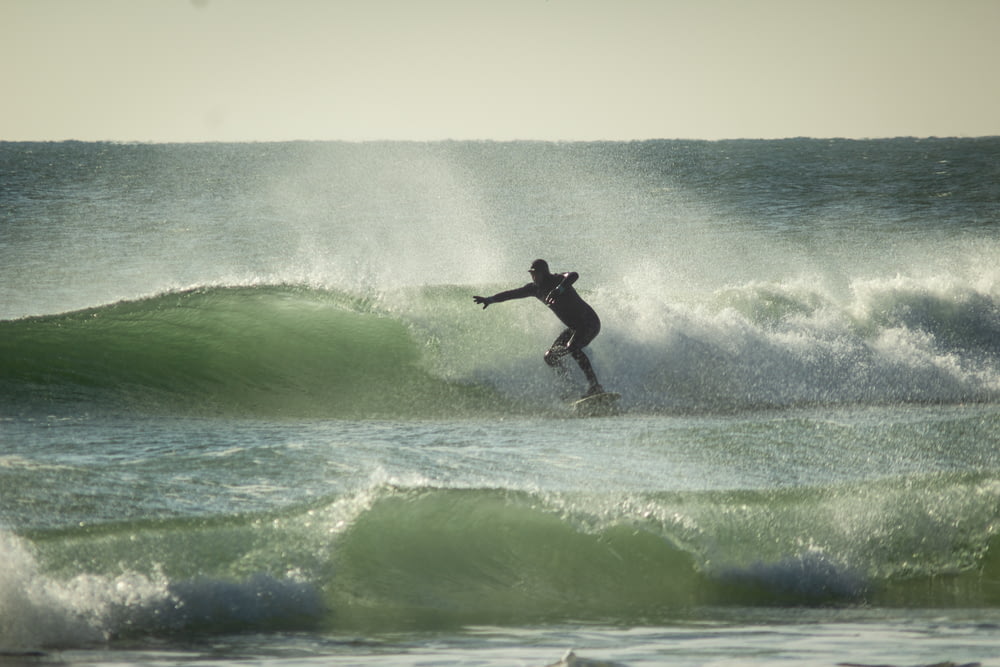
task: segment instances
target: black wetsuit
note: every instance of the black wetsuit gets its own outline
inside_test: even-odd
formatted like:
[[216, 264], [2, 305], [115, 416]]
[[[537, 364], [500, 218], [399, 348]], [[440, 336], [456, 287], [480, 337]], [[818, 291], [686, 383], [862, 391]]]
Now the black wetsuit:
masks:
[[[593, 308], [583, 300], [572, 286], [580, 276], [575, 272], [559, 274], [547, 274], [539, 276], [538, 284], [534, 281], [519, 288], [499, 293], [489, 298], [490, 303], [530, 297], [535, 297], [548, 307], [567, 327], [557, 338], [545, 354], [545, 360], [547, 364], [565, 373], [560, 361], [561, 357], [570, 354], [578, 364], [590, 383], [590, 392], [601, 391], [600, 386], [589, 360], [582, 350], [600, 333], [601, 322]], [[547, 302], [550, 296], [555, 297], [552, 303]]]

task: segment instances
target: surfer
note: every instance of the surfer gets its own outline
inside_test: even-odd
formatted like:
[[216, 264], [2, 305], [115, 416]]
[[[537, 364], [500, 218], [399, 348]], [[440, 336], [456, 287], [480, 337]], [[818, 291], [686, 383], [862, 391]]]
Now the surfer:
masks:
[[533, 281], [522, 287], [502, 292], [489, 297], [473, 296], [475, 303], [482, 304], [483, 309], [494, 303], [534, 296], [548, 306], [552, 311], [567, 327], [556, 339], [544, 355], [545, 362], [559, 373], [561, 377], [568, 379], [568, 372], [562, 364], [562, 357], [569, 355], [576, 361], [590, 383], [586, 396], [604, 393], [588, 357], [583, 350], [600, 332], [601, 322], [593, 308], [583, 300], [573, 287], [579, 276], [576, 272], [552, 274], [546, 261], [539, 258], [533, 262], [529, 270]]

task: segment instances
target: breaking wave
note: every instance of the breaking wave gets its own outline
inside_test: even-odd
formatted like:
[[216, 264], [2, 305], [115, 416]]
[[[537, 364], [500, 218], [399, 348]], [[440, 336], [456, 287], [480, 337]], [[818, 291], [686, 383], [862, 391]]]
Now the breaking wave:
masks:
[[935, 607], [1000, 606], [999, 480], [988, 475], [950, 474], [829, 487], [750, 492], [740, 491], [665, 493], [620, 497], [610, 494], [540, 494], [488, 488], [403, 487], [381, 484], [274, 513], [198, 519], [151, 520], [35, 531], [22, 536], [0, 531], [0, 645], [5, 647], [74, 646], [124, 637], [322, 629], [389, 631], [474, 624], [517, 624], [571, 620], [655, 623], [707, 606], [876, 605]]
[[[23, 409], [75, 401], [143, 410], [346, 417], [462, 416], [475, 413], [520, 414], [552, 413], [560, 389], [540, 360], [559, 324], [531, 303], [477, 311], [468, 296], [492, 287], [428, 286], [365, 298], [332, 289], [287, 285], [195, 288], [68, 313], [0, 322], [0, 396]], [[603, 384], [621, 392], [630, 411], [712, 410], [845, 403], [864, 404], [994, 402], [1000, 393], [1000, 302], [990, 290], [963, 285], [922, 283], [900, 279], [855, 283], [850, 298], [836, 300], [814, 285], [750, 284], [724, 289], [697, 303], [669, 301], [654, 296], [600, 291], [587, 295], [605, 320], [605, 330], [590, 349]]]

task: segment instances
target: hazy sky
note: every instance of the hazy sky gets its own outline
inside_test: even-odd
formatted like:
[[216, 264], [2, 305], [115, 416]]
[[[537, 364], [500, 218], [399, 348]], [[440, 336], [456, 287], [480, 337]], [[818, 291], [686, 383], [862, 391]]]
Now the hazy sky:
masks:
[[943, 136], [1000, 135], [1000, 0], [0, 0], [0, 140], [202, 141], [312, 139], [577, 139]]

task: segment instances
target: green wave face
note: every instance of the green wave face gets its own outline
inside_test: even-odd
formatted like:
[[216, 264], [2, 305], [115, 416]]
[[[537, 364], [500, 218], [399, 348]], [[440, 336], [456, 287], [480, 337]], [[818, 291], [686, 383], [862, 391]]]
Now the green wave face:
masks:
[[0, 322], [0, 396], [22, 406], [75, 401], [149, 410], [180, 410], [192, 412], [344, 417], [432, 415], [484, 409], [496, 401], [484, 389], [446, 382], [432, 376], [421, 366], [421, 352], [403, 322], [375, 311], [370, 304], [341, 293], [297, 287], [265, 286], [197, 289], [65, 314]]
[[336, 578], [330, 581], [329, 593], [341, 621], [353, 625], [440, 625], [474, 623], [516, 623], [577, 618], [599, 619], [617, 617], [638, 618], [688, 606], [697, 592], [694, 559], [662, 536], [620, 525], [587, 532], [564, 518], [540, 508], [532, 496], [491, 490], [424, 490], [396, 494], [378, 500], [340, 539], [333, 562]]

